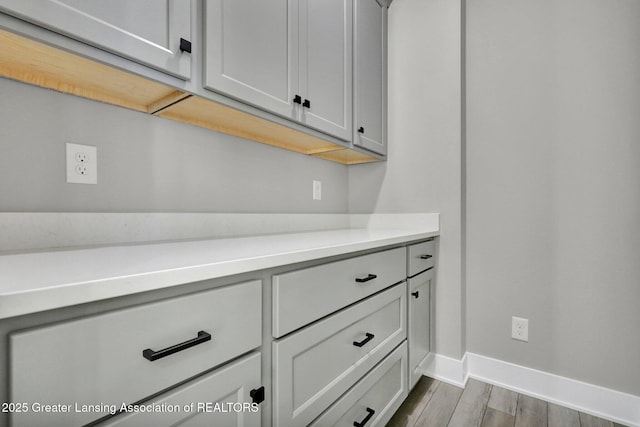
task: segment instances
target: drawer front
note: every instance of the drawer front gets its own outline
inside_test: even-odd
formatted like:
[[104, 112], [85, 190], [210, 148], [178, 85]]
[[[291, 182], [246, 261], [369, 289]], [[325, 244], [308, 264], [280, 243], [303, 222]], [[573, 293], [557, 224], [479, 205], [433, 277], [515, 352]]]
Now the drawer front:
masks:
[[432, 240], [417, 244], [408, 247], [408, 276], [413, 276], [430, 268], [434, 267], [436, 254], [436, 240], [432, 238]]
[[406, 282], [388, 290], [314, 324], [280, 341], [273, 344], [274, 369], [274, 425], [281, 427], [307, 425], [325, 410], [339, 397], [406, 338]]
[[284, 274], [273, 276], [273, 336], [278, 338], [346, 306], [405, 279], [405, 248], [395, 249], [344, 260]]
[[366, 427], [385, 426], [407, 396], [408, 392], [406, 373], [407, 369], [407, 346], [406, 341], [395, 350], [324, 413], [310, 425], [314, 427], [351, 427], [355, 425], [365, 425]]
[[240, 360], [186, 384], [149, 402], [144, 402], [140, 406], [160, 409], [156, 412], [131, 412], [119, 415], [100, 425], [102, 427], [116, 427], [211, 426], [240, 427], [260, 427], [260, 407], [252, 404], [251, 391], [260, 387], [261, 375], [260, 353], [255, 353]]
[[[72, 405], [93, 405], [89, 411], [72, 411], [55, 414], [31, 411], [25, 414], [13, 414], [13, 427], [27, 427], [59, 425], [72, 426], [81, 425], [108, 414], [108, 409], [96, 408], [97, 404], [116, 405], [134, 403], [251, 350], [261, 345], [261, 281], [252, 281], [91, 317], [18, 333], [10, 335], [10, 369], [11, 375], [10, 398], [16, 402]], [[143, 351], [149, 357], [178, 344], [184, 344], [179, 351], [153, 361], [144, 358]], [[199, 330], [212, 335], [209, 341]]]

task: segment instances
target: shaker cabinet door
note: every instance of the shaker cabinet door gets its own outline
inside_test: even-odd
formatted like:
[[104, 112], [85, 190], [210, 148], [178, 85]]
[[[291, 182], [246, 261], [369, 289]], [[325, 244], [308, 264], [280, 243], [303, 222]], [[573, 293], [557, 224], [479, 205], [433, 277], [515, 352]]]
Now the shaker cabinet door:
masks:
[[293, 102], [294, 95], [293, 91], [298, 88], [297, 61], [298, 50], [297, 37], [297, 0], [210, 0], [204, 3], [205, 11], [205, 87], [285, 117], [296, 119], [297, 111]]
[[413, 278], [408, 279], [409, 296], [408, 297], [409, 305], [408, 309], [409, 319], [408, 331], [409, 353], [409, 385], [411, 389], [420, 378], [421, 374], [418, 370], [419, 365], [425, 358], [430, 350], [430, 292], [433, 275], [433, 270], [429, 270]]
[[354, 133], [353, 140], [354, 144], [383, 155], [387, 153], [386, 138], [386, 42], [387, 8], [382, 6], [375, 0], [355, 0], [354, 59]]
[[353, 12], [352, 0], [300, 0], [300, 92], [303, 98], [301, 121], [307, 125], [347, 141], [351, 140], [352, 126], [352, 45]]
[[0, 11], [121, 56], [168, 73], [186, 80], [191, 77], [191, 58], [187, 44], [191, 42], [191, 0], [96, 0], [92, 1], [74, 0], [0, 0]]

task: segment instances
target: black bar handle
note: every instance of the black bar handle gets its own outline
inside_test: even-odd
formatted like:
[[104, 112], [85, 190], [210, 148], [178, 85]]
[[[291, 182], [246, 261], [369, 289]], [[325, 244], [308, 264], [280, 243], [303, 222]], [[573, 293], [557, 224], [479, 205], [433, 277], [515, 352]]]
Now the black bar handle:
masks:
[[191, 53], [192, 51], [192, 43], [189, 41], [183, 38], [180, 38], [180, 51], [183, 52]]
[[297, 104], [301, 104], [302, 103], [302, 99], [300, 95], [295, 95], [293, 101], [293, 102]]
[[307, 99], [305, 99], [302, 105], [302, 106], [306, 108], [310, 108], [310, 104], [311, 105], [309, 100]]
[[416, 299], [419, 298], [419, 291], [414, 291], [416, 292], [412, 292], [411, 295], [415, 297]]
[[372, 409], [368, 407], [367, 406], [366, 410], [368, 413], [366, 417], [360, 422], [355, 422], [354, 420], [353, 426], [356, 427], [364, 427], [367, 422], [372, 418], [375, 413], [376, 412]]
[[197, 345], [211, 340], [211, 334], [204, 331], [199, 331], [197, 337], [189, 340], [158, 351], [155, 351], [151, 349], [147, 349], [143, 350], [143, 357], [150, 361], [154, 361]]
[[423, 254], [425, 255], [420, 255], [419, 258], [425, 260], [432, 258], [434, 256], [427, 254]]
[[364, 134], [364, 127], [359, 127], [358, 130], [358, 132]]
[[366, 338], [359, 342], [355, 341], [353, 343], [354, 346], [358, 347], [362, 347], [374, 338], [374, 334], [368, 333], [366, 333]]
[[363, 278], [356, 278], [355, 281], [359, 283], [364, 283], [377, 278], [377, 275], [373, 274], [369, 274], [367, 277]]

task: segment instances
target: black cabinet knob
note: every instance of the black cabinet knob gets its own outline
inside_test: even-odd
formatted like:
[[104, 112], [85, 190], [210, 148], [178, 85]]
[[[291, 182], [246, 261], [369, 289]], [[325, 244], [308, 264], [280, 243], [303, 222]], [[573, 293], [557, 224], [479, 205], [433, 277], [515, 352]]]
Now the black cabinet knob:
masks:
[[293, 101], [293, 102], [297, 104], [301, 104], [302, 103], [302, 99], [300, 95], [295, 95]]
[[307, 99], [305, 99], [302, 105], [302, 106], [306, 108], [310, 108], [310, 104], [311, 105], [309, 100]]
[[183, 52], [191, 53], [192, 51], [192, 43], [189, 41], [183, 38], [181, 38], [180, 41], [180, 51]]
[[414, 291], [416, 292], [413, 292], [410, 294], [416, 298], [419, 298], [419, 291]]
[[258, 404], [262, 403], [265, 399], [265, 390], [264, 386], [261, 386], [261, 387], [251, 390], [249, 394], [252, 399], [252, 402]]
[[363, 127], [359, 127], [358, 130], [358, 132], [363, 134], [364, 133], [364, 129]]

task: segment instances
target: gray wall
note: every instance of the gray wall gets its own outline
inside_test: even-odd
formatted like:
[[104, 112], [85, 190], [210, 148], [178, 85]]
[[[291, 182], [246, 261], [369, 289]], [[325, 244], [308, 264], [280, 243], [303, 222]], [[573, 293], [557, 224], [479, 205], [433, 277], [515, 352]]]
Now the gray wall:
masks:
[[394, 0], [389, 11], [389, 88], [388, 125], [389, 153], [387, 162], [349, 167], [349, 210], [353, 213], [440, 212], [441, 218], [440, 256], [435, 299], [435, 352], [456, 358], [463, 356], [463, 296], [461, 278], [462, 257], [461, 208], [462, 199], [461, 188], [461, 2], [448, 0]]
[[[640, 332], [640, 141], [640, 3], [636, 0], [476, 0], [468, 2], [467, 19], [467, 199], [468, 237], [467, 351], [631, 393], [640, 396]], [[510, 323], [512, 315], [529, 318], [529, 343], [510, 340]]]
[[[346, 213], [348, 207], [347, 170], [345, 166], [148, 115], [31, 86], [0, 78], [0, 211], [101, 212], [231, 212]], [[98, 185], [66, 184], [65, 142], [98, 146]], [[312, 182], [316, 178], [323, 183], [323, 201], [312, 201]]]

